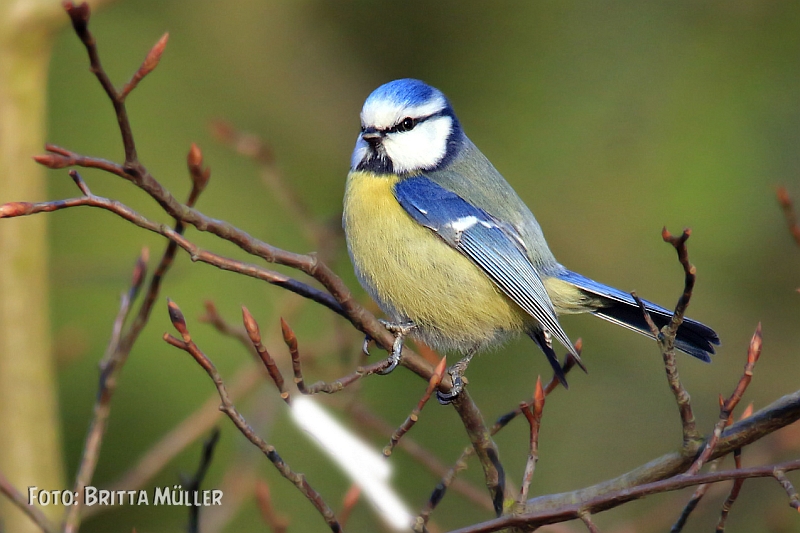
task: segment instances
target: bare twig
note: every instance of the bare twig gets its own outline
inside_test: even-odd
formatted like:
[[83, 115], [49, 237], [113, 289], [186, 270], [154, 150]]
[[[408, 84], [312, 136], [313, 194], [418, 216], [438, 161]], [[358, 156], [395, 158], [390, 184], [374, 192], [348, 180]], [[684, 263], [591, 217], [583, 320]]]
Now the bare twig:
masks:
[[696, 422], [691, 405], [691, 397], [681, 383], [675, 358], [674, 343], [677, 332], [683, 321], [685, 311], [690, 301], [696, 277], [696, 268], [689, 263], [686, 243], [692, 231], [686, 228], [678, 238], [672, 235], [663, 227], [662, 236], [664, 241], [670, 243], [675, 249], [685, 274], [684, 290], [677, 303], [670, 322], [659, 331], [644, 304], [635, 293], [631, 294], [638, 304], [649, 327], [652, 335], [656, 338], [663, 358], [669, 385], [677, 403], [681, 419], [683, 435], [683, 447], [688, 454], [694, 454], [701, 444], [701, 436], [696, 427]]
[[221, 376], [209, 358], [194, 343], [188, 330], [184, 316], [176, 304], [170, 301], [168, 307], [171, 322], [181, 336], [181, 340], [165, 332], [163, 339], [168, 343], [190, 354], [195, 360], [206, 372], [215, 384], [222, 404], [220, 408], [232, 421], [243, 435], [263, 452], [283, 477], [293, 483], [314, 506], [323, 518], [330, 529], [336, 533], [340, 532], [341, 528], [332, 510], [317, 491], [312, 488], [303, 474], [296, 473], [288, 466], [278, 454], [275, 448], [259, 437], [235, 407], [230, 398]]
[[[729, 513], [739, 494], [745, 479], [736, 479], [733, 483], [730, 493], [723, 504], [718, 522], [715, 531], [718, 533], [724, 532], [726, 521]], [[738, 469], [742, 469], [741, 456], [741, 449], [734, 450], [735, 467]]]
[[[101, 64], [94, 37], [88, 29], [88, 24], [90, 16], [90, 8], [85, 2], [79, 5], [65, 1], [64, 6], [71, 20], [74, 30], [86, 48], [90, 60], [91, 70], [95, 75], [111, 101], [114, 107], [125, 150], [125, 158], [126, 164], [134, 163], [138, 161], [134, 140], [124, 103], [124, 98], [117, 91]], [[150, 62], [152, 66], [148, 71], [154, 69], [162, 52], [158, 52]]]
[[[526, 507], [526, 512], [538, 512], [548, 510], [578, 502], [586, 502], [614, 493], [620, 493], [638, 486], [663, 480], [686, 472], [694, 460], [694, 456], [687, 455], [682, 449], [662, 456], [618, 477], [572, 492], [542, 496], [529, 500]], [[800, 419], [800, 390], [777, 400], [746, 419], [738, 421], [724, 431], [711, 458], [721, 457], [738, 448], [742, 448]]]
[[436, 368], [435, 374], [431, 377], [425, 392], [414, 409], [404, 422], [393, 433], [388, 444], [383, 450], [383, 454], [387, 457], [391, 455], [395, 447], [403, 436], [415, 425], [423, 408], [439, 385], [446, 369], [446, 358], [443, 357], [440, 361]]
[[[200, 463], [196, 472], [191, 478], [182, 479], [182, 484], [185, 490], [192, 494], [200, 490], [201, 484], [205, 477], [210, 466], [215, 448], [219, 440], [220, 434], [219, 428], [215, 428], [212, 433], [203, 444], [203, 448]], [[189, 516], [188, 533], [199, 533], [200, 529], [199, 524], [200, 511], [201, 507], [197, 505], [191, 505], [189, 511]]]
[[734, 391], [727, 400], [721, 402], [720, 417], [716, 424], [711, 437], [707, 442], [701, 454], [694, 462], [687, 473], [690, 475], [696, 474], [704, 464], [711, 456], [718, 442], [724, 428], [730, 424], [730, 419], [733, 411], [745, 392], [752, 378], [754, 365], [758, 360], [760, 356], [762, 344], [761, 324], [759, 323], [749, 345], [747, 359], [742, 377], [740, 379]]
[[[696, 489], [682, 511], [680, 515], [670, 530], [670, 533], [680, 533], [685, 525], [689, 517], [703, 498], [711, 485], [705, 484], [701, 484]], [[721, 459], [719, 458], [709, 464], [708, 472], [715, 472]]]
[[142, 64], [132, 77], [123, 87], [118, 96], [119, 101], [124, 101], [130, 92], [137, 87], [139, 83], [142, 79], [156, 68], [165, 49], [169, 37], [169, 33], [165, 33], [151, 49]]
[[[108, 488], [113, 491], [122, 490], [139, 490], [164, 469], [167, 464], [183, 450], [209, 431], [219, 421], [220, 415], [218, 394], [213, 394], [192, 413], [142, 455], [136, 463], [116, 481], [112, 482]], [[237, 372], [227, 388], [231, 401], [237, 401], [261, 383], [261, 377], [256, 366], [249, 364]], [[85, 509], [83, 516], [88, 517], [112, 508], [111, 506], [92, 506]]]
[[355, 483], [350, 486], [343, 499], [342, 509], [339, 514], [340, 523], [344, 528], [353, 510], [360, 499], [361, 493], [361, 488]]
[[693, 475], [678, 475], [666, 479], [603, 495], [584, 502], [575, 501], [540, 511], [508, 515], [453, 531], [449, 533], [488, 533], [516, 527], [534, 528], [571, 519], [581, 519], [581, 513], [596, 513], [613, 508], [633, 500], [638, 499], [654, 494], [677, 490], [696, 485], [715, 483], [735, 479], [743, 479], [761, 477], [775, 477], [775, 471], [786, 472], [800, 469], [800, 459], [773, 465], [741, 469], [736, 469]]
[[291, 404], [289, 392], [286, 390], [283, 377], [275, 362], [261, 341], [261, 335], [259, 326], [247, 308], [242, 306], [243, 319], [243, 323], [251, 341], [270, 377], [275, 384], [279, 392], [281, 397], [287, 404]]
[[45, 533], [56, 533], [57, 529], [39, 508], [33, 505], [29, 504], [27, 497], [16, 489], [4, 475], [0, 471], [0, 493], [4, 494], [7, 498], [23, 512]]
[[[457, 474], [467, 468], [466, 460], [476, 452], [471, 446], [464, 450], [454, 464], [443, 476], [432, 492], [415, 523], [417, 528], [427, 523], [430, 515], [443, 498], [448, 488], [456, 481]], [[493, 436], [523, 412], [518, 406], [516, 409], [500, 416], [490, 429], [490, 434]], [[577, 361], [571, 353], [567, 353], [561, 370], [565, 376], [576, 365]], [[546, 397], [561, 384], [557, 377], [554, 373], [547, 385], [543, 389]], [[582, 339], [578, 338], [573, 346], [580, 356], [582, 349]]]
[[783, 487], [789, 498], [789, 505], [796, 510], [800, 510], [800, 497], [791, 482], [786, 475], [787, 471], [792, 470], [782, 465], [776, 465], [773, 469], [772, 475], [781, 485]]
[[587, 528], [590, 533], [600, 533], [600, 531], [591, 519], [591, 514], [587, 511], [579, 513], [579, 517], [584, 524]]
[[538, 460], [538, 448], [539, 432], [545, 401], [545, 393], [541, 381], [541, 377], [537, 377], [537, 380], [533, 400], [528, 403], [523, 402], [520, 406], [521, 411], [527, 420], [530, 428], [529, 443], [529, 452], [523, 477], [520, 493], [517, 501], [518, 506], [522, 507], [527, 497], [530, 485], [532, 481], [536, 464]]
[[[406, 452], [418, 463], [437, 476], [445, 476], [451, 469], [442, 463], [439, 459], [408, 435], [399, 441], [398, 447]], [[354, 421], [365, 427], [375, 431], [386, 438], [390, 438], [395, 429], [384, 420], [373, 413], [363, 404], [359, 402], [353, 402], [347, 406], [347, 412], [352, 415]], [[493, 507], [485, 492], [480, 490], [471, 484], [459, 479], [452, 479], [452, 489], [461, 494], [474, 504], [484, 508], [489, 511], [493, 511]], [[470, 456], [475, 452], [469, 446]]]
[[273, 506], [269, 487], [266, 482], [262, 480], [258, 480], [255, 487], [255, 497], [263, 520], [269, 527], [273, 533], [286, 533], [289, 523], [288, 519], [284, 516], [276, 511]]
[[777, 198], [784, 212], [788, 227], [797, 245], [800, 246], [800, 228], [791, 198], [788, 193], [785, 187], [779, 186], [776, 192]]
[[299, 353], [297, 339], [293, 331], [286, 321], [282, 317], [281, 325], [284, 341], [289, 349], [291, 358], [294, 375], [294, 381], [300, 393], [306, 395], [310, 395], [320, 393], [333, 394], [339, 392], [363, 377], [381, 372], [390, 365], [390, 361], [385, 359], [367, 366], [360, 366], [352, 373], [331, 382], [327, 382], [319, 381], [309, 386], [305, 385]]

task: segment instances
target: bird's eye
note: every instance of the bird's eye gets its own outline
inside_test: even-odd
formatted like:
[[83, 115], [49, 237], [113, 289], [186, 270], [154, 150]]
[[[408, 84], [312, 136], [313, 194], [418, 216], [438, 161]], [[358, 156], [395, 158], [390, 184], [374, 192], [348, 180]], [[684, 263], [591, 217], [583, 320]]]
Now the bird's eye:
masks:
[[397, 125], [397, 130], [401, 132], [409, 131], [415, 127], [416, 121], [410, 117], [406, 117]]

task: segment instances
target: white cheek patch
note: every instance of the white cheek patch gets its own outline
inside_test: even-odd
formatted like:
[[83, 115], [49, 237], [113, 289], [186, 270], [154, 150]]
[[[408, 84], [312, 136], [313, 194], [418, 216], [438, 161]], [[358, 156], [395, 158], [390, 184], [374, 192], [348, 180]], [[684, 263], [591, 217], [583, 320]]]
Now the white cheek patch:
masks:
[[428, 116], [436, 113], [442, 110], [446, 104], [444, 97], [438, 94], [436, 97], [422, 105], [414, 106], [407, 106], [387, 105], [386, 101], [377, 100], [375, 101], [369, 100], [365, 103], [361, 113], [361, 121], [362, 125], [370, 126], [380, 130], [388, 129], [396, 125], [403, 119], [407, 117], [415, 118]]
[[410, 131], [393, 133], [386, 136], [383, 143], [388, 156], [392, 161], [395, 172], [404, 173], [422, 169], [435, 167], [445, 156], [447, 151], [447, 142], [451, 132], [453, 120], [448, 116], [441, 116], [423, 121]]

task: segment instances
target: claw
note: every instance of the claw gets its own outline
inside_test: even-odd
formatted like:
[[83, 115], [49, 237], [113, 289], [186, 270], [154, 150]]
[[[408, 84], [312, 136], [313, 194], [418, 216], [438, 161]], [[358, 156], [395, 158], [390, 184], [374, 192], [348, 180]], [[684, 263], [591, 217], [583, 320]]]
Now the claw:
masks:
[[[400, 361], [402, 349], [405, 337], [418, 326], [412, 322], [398, 323], [392, 323], [382, 319], [378, 320], [395, 336], [391, 353], [388, 359], [389, 366], [377, 374], [384, 375], [391, 373], [398, 365]], [[366, 338], [364, 348], [366, 348], [368, 343]]]
[[367, 335], [366, 335], [363, 342], [362, 348], [362, 352], [367, 356], [369, 356], [369, 345], [373, 340], [371, 336]]
[[448, 405], [454, 401], [463, 389], [463, 378], [456, 370], [452, 369], [447, 372], [450, 374], [453, 385], [451, 391], [447, 393], [444, 393], [438, 390], [436, 391], [437, 399], [441, 405]]

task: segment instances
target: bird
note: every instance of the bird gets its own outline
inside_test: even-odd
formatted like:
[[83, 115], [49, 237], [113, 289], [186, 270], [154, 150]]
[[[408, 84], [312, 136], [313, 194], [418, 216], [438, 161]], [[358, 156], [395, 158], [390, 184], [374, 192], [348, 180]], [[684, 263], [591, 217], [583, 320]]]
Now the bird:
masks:
[[[566, 378], [553, 347], [553, 339], [565, 347], [585, 371], [579, 355], [559, 322], [558, 315], [588, 313], [620, 326], [653, 337], [638, 303], [631, 294], [596, 281], [563, 267], [554, 256], [533, 213], [482, 152], [470, 141], [445, 94], [420, 80], [406, 78], [384, 83], [367, 97], [360, 113], [360, 126], [345, 187], [342, 222], [349, 254], [358, 280], [389, 319], [381, 321], [396, 337], [384, 374], [398, 366], [405, 337], [411, 336], [438, 350], [459, 352], [463, 359], [448, 369], [453, 385], [451, 392], [438, 393], [440, 403], [451, 403], [463, 389], [463, 375], [473, 356], [520, 334], [527, 334], [545, 355], [559, 381], [566, 387]], [[720, 341], [716, 331], [687, 317], [677, 331], [675, 348], [707, 363]], [[641, 300], [658, 328], [669, 322], [673, 314], [659, 305]]]

